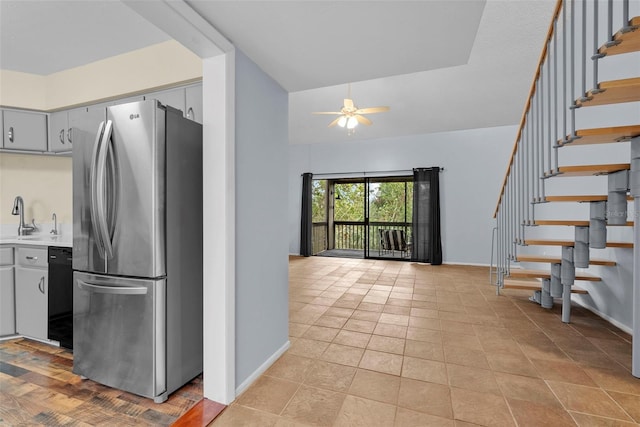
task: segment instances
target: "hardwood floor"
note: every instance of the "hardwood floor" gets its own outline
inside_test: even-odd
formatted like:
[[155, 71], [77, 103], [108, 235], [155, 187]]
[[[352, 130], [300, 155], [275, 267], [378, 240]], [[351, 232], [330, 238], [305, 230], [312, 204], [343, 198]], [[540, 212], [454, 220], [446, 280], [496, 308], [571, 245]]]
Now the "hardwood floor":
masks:
[[67, 350], [27, 339], [20, 338], [0, 343], [0, 425], [48, 426], [169, 426], [202, 399], [202, 377], [200, 376], [169, 396], [168, 400], [162, 404], [155, 404], [152, 400], [101, 385], [90, 380], [83, 380], [72, 372], [72, 353]]

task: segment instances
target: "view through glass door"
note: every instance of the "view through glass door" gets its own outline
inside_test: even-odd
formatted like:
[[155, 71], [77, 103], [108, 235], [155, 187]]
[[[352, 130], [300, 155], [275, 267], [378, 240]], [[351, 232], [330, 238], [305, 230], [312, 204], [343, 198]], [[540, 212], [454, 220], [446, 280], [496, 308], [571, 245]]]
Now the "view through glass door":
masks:
[[313, 255], [355, 258], [393, 259], [408, 260], [411, 254], [411, 234], [413, 184], [411, 176], [402, 177], [368, 178], [327, 180], [314, 180], [312, 188], [313, 224]]

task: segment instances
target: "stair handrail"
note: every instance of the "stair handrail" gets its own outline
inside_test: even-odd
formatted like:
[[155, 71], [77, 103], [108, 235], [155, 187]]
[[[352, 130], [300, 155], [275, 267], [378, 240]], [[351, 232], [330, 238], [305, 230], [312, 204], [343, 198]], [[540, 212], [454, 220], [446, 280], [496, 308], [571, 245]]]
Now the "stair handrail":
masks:
[[564, 2], [563, 0], [557, 0], [550, 24], [544, 44], [533, 79], [521, 118], [517, 135], [513, 147], [506, 172], [502, 183], [500, 192], [493, 216], [494, 220], [497, 216], [511, 170], [518, 147], [526, 121], [527, 114], [531, 107], [532, 99], [536, 92], [538, 80], [544, 63], [547, 56], [549, 43], [554, 35], [555, 27], [555, 23], [559, 16]]

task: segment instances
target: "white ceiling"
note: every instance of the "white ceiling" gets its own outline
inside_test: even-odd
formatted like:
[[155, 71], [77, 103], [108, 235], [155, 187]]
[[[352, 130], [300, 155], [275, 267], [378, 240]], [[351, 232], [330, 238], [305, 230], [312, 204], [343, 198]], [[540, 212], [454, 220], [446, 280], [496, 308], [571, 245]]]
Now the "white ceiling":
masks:
[[[555, 3], [551, 0], [495, 0], [331, 1], [319, 0], [275, 1], [217, 1], [187, 0], [188, 4], [290, 93], [289, 139], [291, 143], [335, 142], [514, 124], [519, 120]], [[45, 75], [167, 40], [168, 36], [117, 0], [66, 1], [54, 0], [24, 1], [0, 0], [0, 68]], [[391, 112], [368, 116], [374, 123], [371, 127], [359, 126], [352, 137], [342, 128], [326, 128], [332, 117], [311, 115], [312, 111], [339, 110], [350, 81], [352, 85], [352, 97], [359, 107], [389, 105]]]

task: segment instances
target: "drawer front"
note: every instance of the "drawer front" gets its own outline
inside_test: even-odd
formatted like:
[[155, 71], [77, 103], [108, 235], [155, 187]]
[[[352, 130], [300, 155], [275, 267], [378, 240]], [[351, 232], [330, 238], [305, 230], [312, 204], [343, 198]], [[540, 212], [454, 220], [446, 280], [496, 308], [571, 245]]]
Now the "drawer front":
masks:
[[22, 266], [31, 267], [47, 267], [48, 264], [47, 259], [47, 248], [32, 248], [22, 247], [17, 249], [16, 258], [17, 256], [17, 264]]
[[2, 247], [4, 248], [0, 248], [0, 266], [3, 265], [13, 265], [14, 263], [14, 252], [12, 247]]

